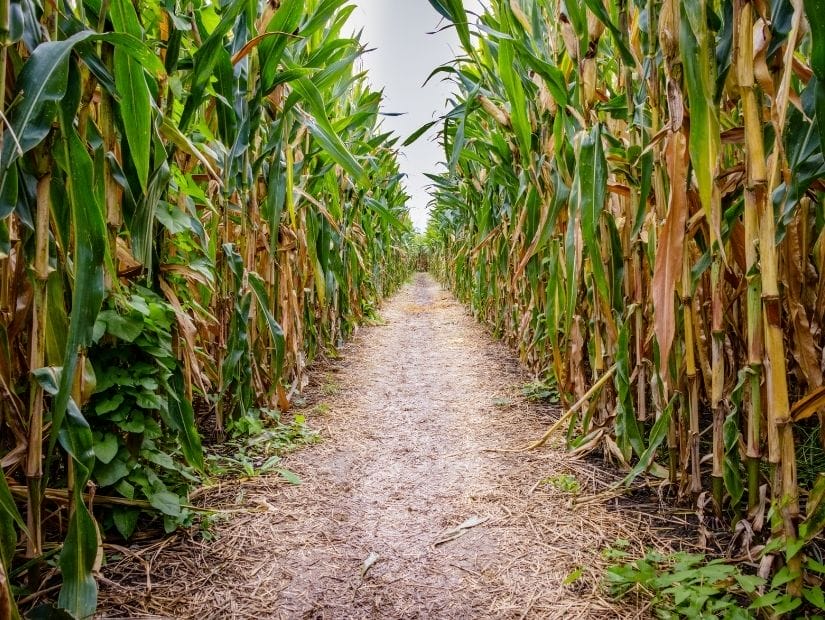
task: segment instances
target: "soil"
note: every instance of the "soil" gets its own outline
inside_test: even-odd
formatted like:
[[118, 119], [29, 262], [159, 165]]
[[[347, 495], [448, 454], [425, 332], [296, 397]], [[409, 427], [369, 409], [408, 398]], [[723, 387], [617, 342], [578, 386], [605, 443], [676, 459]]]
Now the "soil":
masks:
[[100, 617], [245, 618], [613, 618], [644, 617], [645, 611], [605, 596], [602, 550], [621, 538], [636, 546], [648, 537], [646, 519], [629, 517], [599, 501], [573, 501], [604, 490], [607, 476], [585, 460], [573, 459], [555, 444], [525, 454], [494, 451], [522, 446], [539, 436], [559, 412], [525, 398], [523, 387], [530, 380], [503, 345], [494, 341], [460, 304], [427, 274], [419, 274], [381, 309], [382, 324], [361, 329], [334, 365], [317, 371], [315, 405], [308, 421], [321, 431], [321, 443], [289, 454], [282, 463], [302, 479], [294, 486], [275, 476], [225, 483], [201, 497], [206, 504], [233, 507], [212, 530], [214, 540], [207, 541], [195, 531], [146, 546], [121, 549], [123, 559], [103, 569]]

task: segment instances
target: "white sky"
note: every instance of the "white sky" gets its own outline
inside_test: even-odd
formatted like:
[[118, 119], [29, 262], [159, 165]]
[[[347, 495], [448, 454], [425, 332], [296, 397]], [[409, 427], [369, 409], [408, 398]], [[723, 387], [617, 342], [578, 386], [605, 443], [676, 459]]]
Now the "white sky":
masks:
[[[404, 116], [384, 117], [383, 126], [401, 136], [399, 144], [415, 130], [446, 112], [446, 101], [452, 90], [452, 83], [442, 81], [438, 74], [425, 86], [421, 87], [428, 75], [437, 67], [453, 59], [462, 49], [452, 27], [435, 34], [427, 34], [447, 25], [427, 0], [353, 0], [357, 6], [348, 23], [356, 31], [363, 29], [363, 43], [376, 50], [362, 56], [361, 62], [369, 74], [369, 81], [375, 89], [384, 89], [383, 112], [404, 112]], [[437, 124], [432, 130], [412, 145], [403, 149], [400, 164], [402, 171], [407, 174], [406, 185], [411, 198], [410, 205], [412, 217], [417, 229], [423, 231], [427, 220], [426, 206], [430, 199], [425, 187], [430, 183], [423, 173], [437, 171], [436, 163], [445, 160], [441, 147], [434, 139], [439, 128]], [[466, 0], [465, 6], [470, 7], [476, 5], [476, 0]]]

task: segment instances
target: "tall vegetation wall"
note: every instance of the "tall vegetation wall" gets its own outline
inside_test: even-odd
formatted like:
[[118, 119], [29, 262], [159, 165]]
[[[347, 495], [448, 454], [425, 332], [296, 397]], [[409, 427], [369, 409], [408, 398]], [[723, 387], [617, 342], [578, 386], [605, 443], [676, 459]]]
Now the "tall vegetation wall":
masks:
[[476, 312], [519, 351], [524, 362], [555, 380], [565, 406], [592, 394], [570, 420], [570, 444], [577, 452], [598, 449], [636, 476], [646, 470], [666, 480], [682, 501], [699, 503], [740, 524], [737, 532], [771, 532], [785, 553], [767, 557], [798, 575], [806, 544], [816, 539], [825, 524], [825, 475], [821, 474], [824, 412], [825, 220], [821, 203], [825, 170], [825, 4], [812, 0], [584, 0], [493, 0], [478, 21], [465, 13], [460, 0], [430, 1], [456, 27], [465, 55], [438, 72], [456, 83], [454, 106], [443, 124], [446, 170], [432, 177], [436, 190], [429, 237], [435, 257], [431, 265]]
[[[146, 511], [163, 516], [168, 529], [191, 520], [185, 490], [205, 472], [201, 432], [220, 438], [227, 429], [266, 410], [286, 409], [293, 391], [302, 387], [307, 363], [323, 348], [336, 345], [406, 275], [406, 245], [412, 231], [392, 137], [380, 129], [379, 99], [354, 67], [363, 46], [344, 26], [353, 8], [341, 0], [224, 1], [82, 0], [77, 2], [2, 0], [0, 4], [0, 135], [0, 617], [16, 616], [12, 581], [36, 591], [49, 561], [63, 573], [58, 605], [80, 618], [94, 612], [103, 527], [127, 538]], [[93, 497], [109, 497], [104, 508]]]

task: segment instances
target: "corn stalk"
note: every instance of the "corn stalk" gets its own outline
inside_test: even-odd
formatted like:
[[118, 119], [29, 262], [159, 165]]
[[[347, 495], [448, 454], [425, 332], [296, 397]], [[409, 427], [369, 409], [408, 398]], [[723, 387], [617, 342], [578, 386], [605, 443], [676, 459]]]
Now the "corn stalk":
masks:
[[[523, 362], [557, 384], [564, 404], [578, 400], [603, 369], [618, 364], [613, 385], [573, 423], [568, 438], [573, 449], [596, 450], [622, 467], [668, 477], [681, 501], [692, 502], [708, 491], [719, 516], [749, 519], [757, 529], [765, 519], [759, 488], [767, 483], [772, 491], [773, 535], [786, 543], [785, 563], [798, 576], [802, 562], [799, 541], [811, 541], [812, 517], [801, 512], [798, 476], [813, 484], [815, 465], [802, 457], [794, 439], [797, 426], [809, 431], [822, 379], [825, 262], [822, 258], [823, 225], [811, 212], [825, 190], [821, 114], [825, 114], [825, 26], [822, 3], [626, 1], [494, 0], [480, 19], [477, 42], [446, 69], [456, 77], [456, 106], [443, 120], [444, 168], [434, 177], [434, 213], [428, 234], [430, 268], [521, 354]], [[456, 24], [468, 21], [459, 3], [431, 3]], [[788, 588], [799, 594], [797, 579]]]

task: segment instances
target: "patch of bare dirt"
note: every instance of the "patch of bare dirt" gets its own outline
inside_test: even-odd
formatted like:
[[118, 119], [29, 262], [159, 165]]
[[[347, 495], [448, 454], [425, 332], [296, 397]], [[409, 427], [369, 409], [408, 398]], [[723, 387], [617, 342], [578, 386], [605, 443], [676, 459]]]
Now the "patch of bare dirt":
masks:
[[336, 367], [334, 394], [325, 397], [324, 415], [310, 420], [322, 429], [323, 443], [287, 456], [283, 464], [303, 478], [297, 487], [271, 477], [225, 485], [203, 497], [207, 503], [238, 506], [239, 511], [215, 528], [215, 541], [205, 543], [184, 535], [128, 552], [124, 559], [106, 569], [101, 596], [101, 617], [248, 618], [617, 618], [644, 614], [606, 599], [599, 584], [604, 563], [599, 551], [618, 539], [641, 540], [648, 526], [641, 516], [636, 522], [596, 501], [574, 506], [568, 483], [575, 482], [585, 495], [605, 488], [605, 473], [552, 447], [524, 455], [484, 450], [518, 447], [541, 435], [550, 419], [550, 412], [524, 399], [520, 387], [528, 380], [502, 344], [495, 343], [459, 304], [426, 274], [420, 274], [381, 310], [386, 323], [361, 330]]

